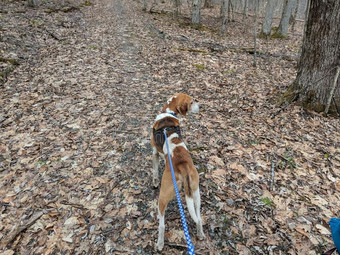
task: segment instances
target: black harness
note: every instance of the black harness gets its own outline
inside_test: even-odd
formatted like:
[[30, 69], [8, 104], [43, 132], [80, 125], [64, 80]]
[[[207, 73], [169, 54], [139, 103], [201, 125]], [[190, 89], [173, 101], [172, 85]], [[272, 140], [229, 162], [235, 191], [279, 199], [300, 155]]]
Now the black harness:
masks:
[[181, 140], [182, 139], [181, 132], [181, 130], [179, 126], [171, 126], [167, 127], [163, 127], [157, 130], [153, 129], [153, 135], [156, 145], [162, 148], [163, 148], [164, 142], [165, 142], [164, 129], [166, 129], [167, 133], [167, 137], [174, 133], [178, 134], [178, 136]]

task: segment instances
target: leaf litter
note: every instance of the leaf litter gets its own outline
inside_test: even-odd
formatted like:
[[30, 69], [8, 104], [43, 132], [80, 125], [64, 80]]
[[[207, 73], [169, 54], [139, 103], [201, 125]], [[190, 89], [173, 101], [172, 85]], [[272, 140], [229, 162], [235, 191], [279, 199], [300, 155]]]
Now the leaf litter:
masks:
[[[282, 108], [272, 102], [278, 92], [283, 92], [294, 79], [296, 72], [296, 61], [276, 55], [296, 56], [301, 43], [302, 26], [286, 40], [258, 40], [259, 51], [269, 53], [258, 57], [258, 68], [252, 67], [252, 55], [244, 51], [228, 50], [232, 48], [252, 48], [252, 18], [229, 23], [228, 36], [221, 39], [216, 30], [219, 25], [217, 9], [203, 11], [204, 30], [194, 30], [184, 24], [189, 14], [186, 9], [177, 23], [167, 11], [171, 7], [159, 3], [158, 8], [166, 10], [163, 15], [141, 12], [141, 4], [134, 1], [106, 1], [93, 1], [93, 6], [79, 8], [80, 2], [65, 3], [70, 11], [61, 11], [59, 3], [45, 3], [36, 8], [27, 8], [23, 1], [7, 1], [1, 9], [2, 30], [1, 55], [18, 59], [20, 64], [8, 75], [1, 88], [0, 137], [0, 201], [1, 205], [0, 226], [0, 247], [2, 254], [105, 254], [153, 254], [158, 229], [157, 208], [158, 191], [151, 187], [151, 151], [149, 136], [154, 118], [168, 97], [177, 92], [185, 92], [197, 99], [201, 105], [200, 115], [181, 118], [185, 139], [201, 178], [202, 214], [207, 241], [198, 241], [195, 237], [195, 226], [188, 216], [190, 231], [198, 254], [317, 254], [333, 246], [327, 222], [330, 217], [340, 217], [340, 181], [339, 120], [321, 117], [293, 105]], [[175, 201], [171, 201], [166, 214], [166, 243], [163, 254], [185, 253], [185, 242]]]

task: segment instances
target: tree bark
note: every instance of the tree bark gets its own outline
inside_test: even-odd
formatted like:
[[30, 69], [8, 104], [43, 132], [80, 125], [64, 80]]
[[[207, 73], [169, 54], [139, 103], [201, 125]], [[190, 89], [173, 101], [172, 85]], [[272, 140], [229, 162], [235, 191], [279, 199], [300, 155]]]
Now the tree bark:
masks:
[[264, 22], [263, 22], [261, 34], [266, 37], [267, 37], [270, 35], [271, 31], [273, 17], [276, 1], [277, 0], [268, 0], [267, 2], [265, 16]]
[[197, 29], [200, 28], [201, 24], [201, 10], [202, 0], [193, 0], [192, 9], [192, 26]]
[[[319, 112], [324, 111], [331, 93], [337, 68], [340, 64], [340, 0], [310, 0], [309, 12], [303, 41], [301, 57], [298, 66], [298, 72], [295, 80], [284, 95], [285, 101], [295, 101], [306, 108]], [[336, 105], [340, 105], [340, 80], [338, 80], [334, 90], [333, 104], [330, 106], [329, 113], [336, 113]]]
[[288, 33], [289, 22], [291, 15], [293, 9], [296, 4], [296, 0], [285, 0], [285, 2], [281, 19], [278, 29], [277, 34], [281, 37], [287, 37]]

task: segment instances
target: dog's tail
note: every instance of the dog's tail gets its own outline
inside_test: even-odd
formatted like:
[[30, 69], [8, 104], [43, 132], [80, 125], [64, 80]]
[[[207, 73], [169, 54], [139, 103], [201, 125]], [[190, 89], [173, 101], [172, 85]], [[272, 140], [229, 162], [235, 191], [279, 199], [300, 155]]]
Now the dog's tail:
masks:
[[196, 223], [198, 222], [198, 218], [195, 209], [194, 203], [194, 199], [193, 195], [198, 188], [198, 175], [194, 173], [197, 171], [192, 171], [189, 166], [188, 164], [180, 164], [179, 166], [178, 164], [178, 169], [180, 172], [182, 176], [183, 180], [183, 184], [185, 192], [185, 196], [186, 202], [188, 209], [190, 215], [195, 222]]

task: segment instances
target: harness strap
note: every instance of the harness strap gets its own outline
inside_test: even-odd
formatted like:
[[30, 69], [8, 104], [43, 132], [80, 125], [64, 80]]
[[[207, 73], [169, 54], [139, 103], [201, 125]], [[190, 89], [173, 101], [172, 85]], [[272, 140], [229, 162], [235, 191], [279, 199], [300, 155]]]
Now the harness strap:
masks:
[[157, 130], [153, 129], [153, 135], [157, 146], [163, 147], [165, 140], [164, 131], [166, 130], [167, 134], [168, 133], [172, 131], [173, 131], [178, 134], [179, 138], [182, 139], [180, 126], [172, 126], [168, 127], [164, 127]]

